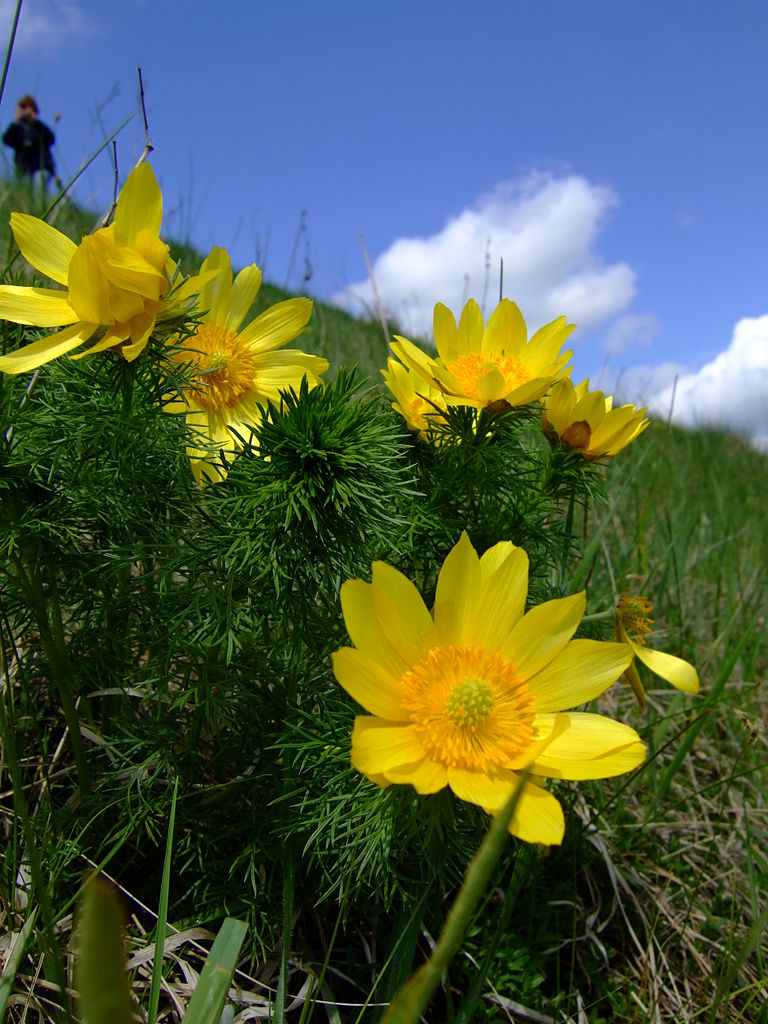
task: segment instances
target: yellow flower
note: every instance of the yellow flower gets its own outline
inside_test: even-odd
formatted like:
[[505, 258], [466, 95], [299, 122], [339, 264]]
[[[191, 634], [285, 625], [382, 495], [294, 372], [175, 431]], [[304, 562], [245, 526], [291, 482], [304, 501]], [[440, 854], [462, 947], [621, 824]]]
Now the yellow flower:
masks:
[[524, 767], [531, 769], [509, 830], [526, 841], [550, 844], [561, 843], [565, 823], [561, 806], [536, 778], [597, 779], [629, 772], [642, 762], [646, 751], [634, 729], [599, 715], [567, 710], [594, 699], [617, 680], [633, 656], [625, 645], [585, 639], [571, 640], [585, 610], [585, 593], [547, 602], [525, 613], [529, 557], [511, 542], [500, 542], [478, 557], [465, 532], [440, 570], [433, 612], [428, 611], [414, 585], [398, 571], [381, 561], [373, 564], [372, 584], [357, 580], [344, 582], [340, 595], [345, 622], [354, 647], [345, 647], [333, 654], [333, 670], [341, 686], [371, 714], [356, 718], [352, 736], [352, 764], [377, 784], [409, 783], [421, 794], [435, 793], [448, 785], [458, 797], [495, 813], [505, 804]]
[[586, 459], [598, 459], [613, 456], [637, 437], [649, 424], [644, 408], [639, 410], [629, 403], [613, 409], [613, 399], [600, 391], [590, 392], [588, 379], [575, 386], [567, 377], [556, 381], [549, 392], [542, 398], [542, 413], [545, 432], [550, 436], [556, 435], [563, 444], [579, 451]]
[[169, 248], [159, 237], [162, 215], [162, 195], [150, 166], [143, 162], [130, 173], [117, 200], [113, 223], [84, 237], [79, 245], [41, 219], [22, 213], [11, 213], [10, 224], [21, 253], [33, 267], [68, 290], [6, 285], [0, 286], [0, 318], [24, 325], [65, 328], [0, 358], [0, 370], [15, 374], [29, 371], [72, 350], [95, 336], [98, 340], [85, 354], [119, 346], [124, 359], [131, 361], [138, 357], [148, 343], [158, 315], [182, 303], [197, 290], [197, 281], [191, 278], [168, 299], [167, 295], [175, 266], [169, 258]]
[[549, 388], [556, 375], [562, 372], [572, 352], [562, 352], [562, 345], [574, 328], [562, 317], [543, 327], [528, 341], [526, 324], [517, 305], [505, 298], [499, 304], [485, 326], [478, 304], [472, 299], [465, 306], [458, 325], [451, 311], [440, 302], [435, 306], [433, 328], [438, 358], [430, 357], [406, 338], [396, 337], [392, 347], [394, 354], [421, 378], [443, 391], [448, 404], [487, 408], [497, 411], [528, 404], [541, 397]]
[[395, 400], [391, 407], [404, 418], [409, 429], [417, 433], [420, 439], [426, 440], [428, 434], [439, 421], [445, 423], [440, 411], [445, 409], [445, 402], [442, 392], [405, 367], [391, 357], [387, 363], [387, 369], [381, 371], [387, 385]]
[[618, 603], [616, 627], [616, 638], [629, 646], [633, 654], [633, 659], [625, 671], [625, 676], [641, 708], [646, 706], [645, 691], [634, 662], [636, 656], [650, 671], [672, 684], [675, 688], [690, 693], [698, 693], [700, 685], [698, 675], [694, 667], [681, 658], [663, 652], [650, 649], [645, 646], [646, 636], [653, 631], [653, 606], [647, 598], [635, 596], [621, 596]]
[[214, 248], [202, 264], [201, 277], [205, 282], [200, 290], [198, 304], [204, 312], [196, 333], [175, 343], [171, 353], [173, 359], [193, 370], [191, 382], [184, 387], [183, 395], [165, 405], [168, 412], [186, 412], [187, 422], [198, 433], [198, 442], [187, 448], [197, 482], [221, 480], [226, 472], [214, 449], [230, 462], [241, 443], [233, 431], [244, 436], [261, 421], [261, 408], [270, 403], [279, 404], [281, 390], [299, 390], [304, 378], [312, 388], [319, 383], [319, 376], [330, 366], [325, 359], [296, 350], [274, 351], [297, 337], [310, 319], [313, 303], [309, 298], [296, 298], [281, 302], [267, 309], [240, 331], [241, 325], [261, 285], [261, 270], [254, 264], [247, 266], [233, 279], [230, 258], [225, 249]]

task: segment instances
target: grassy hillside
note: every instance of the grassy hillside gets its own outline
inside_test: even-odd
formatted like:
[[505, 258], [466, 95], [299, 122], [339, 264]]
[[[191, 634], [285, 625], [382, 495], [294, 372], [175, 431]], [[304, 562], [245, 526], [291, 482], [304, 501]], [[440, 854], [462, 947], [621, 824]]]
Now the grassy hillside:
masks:
[[[224, 485], [193, 493], [176, 424], [116, 410], [98, 360], [61, 363], [42, 375], [20, 445], [5, 431], [0, 493], [22, 494], [0, 555], [4, 736], [0, 776], [0, 966], [8, 1021], [65, 1020], [56, 985], [71, 987], [72, 914], [81, 873], [98, 861], [118, 880], [130, 921], [131, 981], [141, 1020], [147, 1019], [156, 912], [166, 900], [172, 927], [159, 1020], [179, 1021], [212, 934], [227, 914], [250, 922], [228, 1020], [268, 1019], [273, 1011], [280, 961], [279, 936], [286, 905], [285, 863], [312, 866], [295, 884], [287, 1021], [378, 1021], [382, 1005], [408, 974], [411, 953], [426, 956], [467, 859], [439, 860], [443, 849], [470, 853], [485, 823], [481, 813], [459, 809], [445, 833], [445, 792], [418, 804], [407, 786], [376, 793], [348, 770], [348, 702], [329, 697], [343, 730], [317, 731], [329, 652], [346, 641], [336, 602], [343, 571], [320, 545], [310, 546], [325, 497], [321, 487], [305, 507], [281, 504], [288, 487], [253, 457]], [[726, 432], [685, 430], [655, 423], [610, 465], [603, 494], [581, 521], [586, 557], [571, 567], [590, 594], [584, 635], [610, 639], [611, 609], [622, 592], [646, 596], [654, 605], [653, 647], [689, 660], [699, 671], [702, 692], [691, 698], [642, 670], [649, 706], [641, 712], [628, 686], [615, 686], [599, 700], [599, 710], [633, 726], [648, 746], [648, 762], [632, 776], [556, 786], [568, 820], [564, 845], [545, 850], [513, 841], [427, 1020], [434, 1024], [475, 1020], [583, 1024], [768, 1024], [768, 690], [768, 570], [768, 459]], [[380, 396], [363, 422], [344, 387], [345, 367], [378, 384], [387, 354], [381, 328], [318, 302], [300, 347], [328, 358], [338, 389], [328, 388], [365, 494], [326, 528], [355, 539], [359, 575], [396, 537], [419, 536], [412, 566], [427, 578], [441, 499], [398, 468], [415, 445]], [[44, 582], [84, 685], [80, 721], [103, 788], [84, 797], [77, 790], [69, 747], [37, 628], [16, 582], [20, 563], [31, 581], [44, 553], [54, 567]], [[258, 719], [248, 707], [295, 685], [291, 659], [299, 633], [312, 654], [308, 696], [295, 704], [294, 730], [276, 763], [251, 734]], [[493, 456], [478, 446], [476, 506], [484, 516], [515, 503], [514, 483], [536, 490], [527, 478], [486, 472]], [[64, 202], [50, 220], [76, 240], [93, 226], [94, 217]], [[10, 183], [0, 186], [0, 221], [13, 209], [40, 210], [38, 195]], [[285, 765], [294, 750], [298, 783], [285, 776], [281, 797], [262, 807], [259, 799]], [[177, 812], [169, 893], [160, 889], [171, 805]], [[15, 417], [26, 383], [16, 381], [0, 394], [0, 409]], [[303, 832], [291, 825], [290, 806], [311, 819], [322, 803], [323, 821]], [[257, 312], [287, 295], [265, 282], [254, 306]], [[314, 1009], [298, 993], [319, 974], [324, 980]], [[201, 256], [170, 243], [191, 273]], [[177, 809], [169, 783], [172, 771], [183, 777]], [[265, 608], [273, 586], [288, 611]], [[401, 455], [389, 465], [382, 454], [395, 438]], [[323, 791], [333, 771], [348, 789]], [[441, 495], [451, 499], [450, 471], [443, 469]], [[408, 529], [393, 511], [396, 504], [413, 516]], [[290, 643], [268, 647], [283, 627]], [[380, 870], [381, 892], [364, 886]], [[481, 963], [488, 979], [474, 991]], [[323, 635], [324, 614], [336, 633]]]

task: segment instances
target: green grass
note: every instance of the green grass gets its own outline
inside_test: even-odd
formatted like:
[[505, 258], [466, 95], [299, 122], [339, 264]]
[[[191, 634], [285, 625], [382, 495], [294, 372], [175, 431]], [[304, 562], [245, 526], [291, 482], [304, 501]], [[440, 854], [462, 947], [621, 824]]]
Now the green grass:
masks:
[[[373, 1020], [428, 950], [485, 825], [484, 815], [442, 793], [421, 802], [407, 786], [380, 792], [353, 773], [348, 764], [349, 703], [329, 680], [328, 654], [346, 640], [337, 605], [338, 584], [348, 575], [364, 575], [372, 557], [401, 555], [425, 593], [462, 520], [487, 539], [503, 524], [538, 559], [537, 594], [546, 598], [568, 556], [548, 538], [528, 480], [536, 464], [498, 465], [491, 448], [458, 446], [453, 462], [419, 462], [378, 383], [387, 352], [381, 329], [318, 302], [300, 346], [330, 359], [332, 385], [265, 427], [272, 462], [246, 457], [222, 487], [194, 496], [177, 419], [152, 415], [151, 381], [122, 414], [113, 398], [123, 381], [107, 361], [60, 362], [41, 375], [26, 416], [17, 411], [27, 381], [4, 379], [0, 404], [24, 442], [0, 464], [0, 498], [5, 499], [0, 577], [3, 701], [0, 821], [4, 838], [0, 867], [0, 992], [9, 1022], [66, 1019], [73, 915], [84, 870], [99, 864], [120, 886], [128, 919], [128, 954], [134, 997], [145, 1015], [161, 978], [151, 967], [156, 941], [167, 933], [159, 1019], [179, 1020], [221, 920], [240, 916], [249, 926], [230, 997], [239, 1020], [272, 1012], [282, 971], [288, 1022]], [[510, 841], [492, 886], [429, 1012], [428, 1021], [718, 1022], [768, 1023], [768, 945], [764, 931], [768, 867], [766, 631], [768, 459], [726, 432], [682, 430], [656, 423], [610, 466], [604, 496], [582, 522], [586, 542], [601, 528], [601, 539], [585, 572], [590, 614], [608, 610], [623, 591], [650, 596], [655, 608], [654, 645], [690, 660], [701, 673], [701, 693], [693, 699], [647, 677], [648, 709], [641, 713], [627, 687], [613, 687], [598, 708], [638, 728], [650, 752], [637, 774], [606, 782], [556, 786], [568, 819], [564, 845], [545, 852]], [[99, 786], [81, 795], [38, 619], [15, 585], [18, 563], [40, 581], [54, 650], [64, 651], [61, 685], [76, 672], [84, 745]], [[64, 202], [52, 222], [76, 239], [93, 225], [94, 217]], [[0, 216], [39, 199], [14, 185], [1, 185]], [[287, 296], [265, 282], [255, 312]], [[377, 393], [355, 386], [344, 371], [355, 364]], [[341, 453], [337, 463], [306, 459], [307, 438], [314, 452]], [[284, 958], [279, 950], [285, 915], [292, 937]], [[194, 271], [196, 254], [185, 249], [184, 269]], [[279, 752], [257, 740], [279, 736]], [[313, 1007], [303, 997], [318, 978]], [[482, 962], [488, 979], [474, 985]]]

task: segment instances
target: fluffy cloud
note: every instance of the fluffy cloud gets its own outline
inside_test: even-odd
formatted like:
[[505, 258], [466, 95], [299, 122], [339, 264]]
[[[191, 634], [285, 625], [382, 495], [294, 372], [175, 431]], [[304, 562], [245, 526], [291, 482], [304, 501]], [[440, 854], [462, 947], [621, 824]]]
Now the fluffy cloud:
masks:
[[[35, 4], [28, 3], [22, 6], [15, 42], [15, 46], [21, 49], [57, 47], [73, 36], [81, 34], [89, 29], [81, 8], [68, 0], [38, 0]], [[0, 0], [0, 33], [4, 39], [9, 36], [16, 7], [15, 0]]]
[[[617, 203], [614, 192], [578, 176], [559, 178], [537, 173], [521, 181], [502, 184], [447, 222], [441, 231], [430, 237], [399, 238], [374, 262], [374, 276], [385, 311], [397, 321], [406, 335], [430, 338], [434, 303], [440, 300], [458, 313], [469, 296], [477, 299], [489, 314], [497, 301], [500, 258], [504, 260], [504, 293], [517, 300], [531, 328], [565, 314], [583, 330], [596, 326], [625, 309], [635, 296], [635, 274], [626, 263], [603, 264], [593, 248], [605, 214]], [[334, 302], [356, 313], [373, 310], [372, 285], [364, 280], [333, 296]]]
[[689, 426], [720, 425], [745, 435], [758, 447], [768, 450], [768, 314], [757, 318], [744, 318], [736, 324], [730, 344], [726, 349], [696, 372], [687, 371], [674, 364], [665, 364], [652, 370], [634, 369], [617, 383], [617, 391], [631, 392], [633, 399], [648, 403], [652, 412], [665, 418], [671, 415], [672, 421]]

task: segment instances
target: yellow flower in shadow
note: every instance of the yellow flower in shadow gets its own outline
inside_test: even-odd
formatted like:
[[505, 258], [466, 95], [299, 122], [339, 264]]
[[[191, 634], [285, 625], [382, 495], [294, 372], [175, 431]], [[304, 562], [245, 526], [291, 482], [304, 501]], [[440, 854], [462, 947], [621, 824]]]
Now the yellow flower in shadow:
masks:
[[645, 690], [635, 666], [635, 658], [639, 659], [651, 672], [670, 683], [679, 690], [694, 694], [699, 692], [700, 684], [698, 675], [694, 667], [686, 661], [673, 655], [646, 647], [646, 638], [653, 630], [653, 605], [646, 597], [623, 595], [618, 602], [616, 626], [616, 639], [628, 645], [634, 655], [624, 674], [641, 708], [646, 706]]
[[421, 440], [440, 441], [434, 432], [437, 425], [446, 423], [440, 411], [445, 409], [445, 400], [441, 391], [394, 359], [388, 358], [387, 369], [381, 371], [387, 386], [395, 399], [391, 407], [404, 418], [409, 429], [417, 434]]
[[428, 383], [442, 391], [448, 405], [464, 405], [492, 411], [501, 411], [528, 404], [542, 397], [557, 375], [564, 372], [572, 352], [562, 350], [563, 344], [574, 328], [563, 316], [541, 328], [528, 341], [526, 324], [517, 305], [508, 299], [501, 300], [485, 326], [479, 306], [472, 298], [465, 306], [458, 324], [450, 310], [439, 302], [434, 308], [433, 329], [438, 358], [431, 357], [407, 339], [399, 336], [393, 341], [392, 350], [402, 363]]
[[644, 408], [639, 410], [633, 405], [627, 404], [614, 409], [612, 396], [605, 396], [602, 391], [589, 391], [589, 381], [585, 380], [575, 387], [568, 377], [557, 380], [542, 400], [542, 415], [545, 432], [551, 437], [557, 437], [561, 443], [578, 451], [587, 459], [596, 460], [613, 456], [635, 439], [649, 424]]
[[346, 626], [353, 644], [334, 653], [333, 670], [340, 685], [371, 714], [355, 719], [351, 745], [352, 764], [378, 785], [410, 784], [421, 794], [435, 793], [447, 786], [460, 798], [494, 813], [503, 808], [525, 767], [530, 771], [509, 830], [529, 843], [560, 844], [565, 829], [560, 802], [538, 781], [543, 778], [580, 780], [605, 778], [633, 770], [645, 759], [645, 748], [634, 729], [600, 715], [570, 710], [597, 697], [615, 682], [633, 658], [627, 645], [573, 638], [586, 606], [584, 593], [546, 602], [525, 612], [528, 583], [528, 556], [509, 541], [496, 544], [479, 558], [465, 532], [440, 569], [433, 611], [429, 611], [411, 581], [383, 561], [373, 563], [372, 582], [346, 581], [339, 592]]
[[230, 258], [225, 249], [215, 247], [202, 264], [198, 307], [204, 311], [195, 334], [175, 342], [169, 350], [172, 359], [184, 367], [189, 377], [180, 394], [165, 406], [168, 412], [184, 412], [196, 438], [187, 448], [198, 483], [220, 480], [226, 475], [225, 462], [231, 462], [241, 445], [240, 436], [246, 436], [261, 420], [262, 408], [270, 403], [279, 404], [282, 390], [299, 391], [304, 378], [312, 388], [320, 382], [320, 375], [328, 369], [328, 360], [296, 350], [276, 351], [299, 335], [310, 319], [313, 303], [309, 298], [296, 298], [274, 304], [242, 328], [243, 322], [261, 286], [261, 270], [253, 263], [233, 277]]
[[0, 370], [13, 374], [28, 372], [96, 338], [96, 342], [82, 355], [118, 347], [125, 360], [134, 361], [146, 347], [159, 315], [179, 307], [197, 291], [198, 279], [189, 279], [169, 296], [175, 265], [169, 258], [169, 247], [159, 237], [162, 215], [162, 195], [150, 166], [143, 162], [130, 173], [118, 198], [112, 223], [84, 237], [79, 245], [52, 226], [35, 216], [13, 212], [10, 219], [11, 228], [22, 255], [31, 266], [67, 290], [0, 284], [0, 318], [28, 326], [64, 328], [0, 358]]

